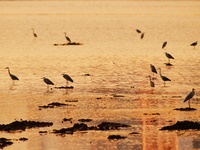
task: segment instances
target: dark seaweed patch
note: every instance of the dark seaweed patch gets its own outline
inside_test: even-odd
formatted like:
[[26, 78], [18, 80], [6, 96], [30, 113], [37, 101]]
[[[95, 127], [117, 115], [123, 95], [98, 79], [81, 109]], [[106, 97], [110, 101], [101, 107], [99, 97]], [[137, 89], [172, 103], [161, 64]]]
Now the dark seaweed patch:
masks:
[[59, 87], [55, 87], [53, 88], [60, 89], [73, 89], [75, 87], [71, 86], [61, 86]]
[[186, 111], [194, 111], [198, 109], [195, 108], [187, 107], [185, 108], [176, 108], [173, 110]]
[[81, 131], [94, 130], [118, 130], [122, 127], [130, 127], [130, 125], [123, 124], [119, 123], [107, 122], [102, 122], [102, 123], [96, 126], [92, 126], [88, 127], [88, 125], [83, 123], [79, 123], [81, 124], [77, 123], [73, 125], [75, 126], [68, 128], [63, 128], [59, 130], [53, 130], [53, 133], [60, 134], [72, 134], [77, 131]]
[[166, 126], [160, 129], [161, 130], [186, 130], [193, 129], [200, 130], [200, 123], [199, 122], [185, 121], [177, 121], [177, 123], [173, 125], [169, 126]]
[[109, 135], [108, 138], [110, 140], [116, 140], [128, 138], [126, 136], [116, 135]]
[[80, 119], [77, 121], [82, 122], [91, 122], [93, 120], [91, 119]]
[[28, 128], [44, 127], [51, 126], [54, 124], [51, 122], [41, 122], [29, 121], [23, 120], [25, 121], [15, 121], [9, 124], [0, 124], [0, 131], [6, 131], [8, 132], [15, 131], [19, 130], [24, 131]]
[[42, 107], [43, 109], [47, 108], [51, 108], [60, 107], [68, 105], [68, 104], [61, 103], [57, 102], [51, 102], [53, 103], [49, 103], [48, 105], [41, 106], [37, 106], [41, 109]]
[[13, 144], [13, 142], [11, 142], [11, 139], [1, 138], [0, 139], [0, 149], [3, 149], [5, 147]]

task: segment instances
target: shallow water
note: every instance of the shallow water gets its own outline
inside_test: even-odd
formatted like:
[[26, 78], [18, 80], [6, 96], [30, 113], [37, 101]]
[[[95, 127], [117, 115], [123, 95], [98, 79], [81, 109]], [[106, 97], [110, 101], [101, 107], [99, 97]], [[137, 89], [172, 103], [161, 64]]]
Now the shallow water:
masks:
[[[200, 72], [199, 45], [194, 49], [189, 45], [195, 41], [199, 41], [200, 29], [200, 22], [199, 17], [200, 1], [147, 1], [143, 2], [135, 1], [37, 1], [0, 1], [0, 58], [1, 90], [0, 97], [1, 101], [0, 110], [0, 124], [7, 123], [22, 119], [41, 121], [50, 121], [54, 123], [53, 127], [34, 129], [30, 129], [20, 133], [9, 133], [1, 132], [2, 137], [17, 139], [25, 136], [29, 141], [21, 142], [16, 141], [13, 145], [4, 148], [9, 150], [14, 149], [86, 149], [190, 149], [200, 149], [200, 131], [175, 131], [171, 132], [158, 130], [163, 126], [170, 125], [183, 120], [199, 121], [199, 98]], [[120, 122], [131, 125], [130, 128], [114, 131], [90, 131], [86, 133], [78, 132], [72, 135], [67, 135], [63, 137], [52, 134], [53, 129], [74, 126], [68, 122], [62, 123], [63, 118], [73, 118], [73, 123], [77, 123], [80, 118], [89, 118], [94, 120], [87, 125], [96, 125], [104, 121]], [[61, 74], [65, 72], [74, 79], [74, 83], [69, 84], [75, 88], [71, 90], [64, 90], [52, 88], [47, 94], [47, 87], [41, 78], [45, 76], [52, 80], [56, 87], [65, 85], [65, 81]], [[162, 69], [162, 74], [173, 80], [164, 86], [159, 75], [155, 75], [155, 88], [150, 88], [148, 75], [152, 75], [150, 68], [150, 64]], [[192, 89], [196, 88], [196, 94], [190, 105], [198, 110], [191, 112], [180, 112], [172, 109], [188, 107], [188, 103], [182, 103], [185, 97]], [[59, 108], [39, 110], [38, 106], [46, 105], [52, 102], [68, 103], [74, 105]], [[65, 43], [64, 31], [75, 42], [84, 43], [79, 46], [52, 46], [56, 43]], [[128, 136], [125, 140], [110, 141], [106, 138], [113, 133]], [[11, 73], [15, 74], [20, 80], [13, 83], [7, 73], [6, 66], [11, 68]], [[167, 59], [164, 52], [170, 53], [175, 59], [170, 62], [174, 65], [170, 67], [165, 66]], [[143, 40], [140, 36], [134, 29], [139, 29], [146, 33]], [[169, 41], [164, 51], [161, 46], [164, 41]], [[78, 100], [78, 103], [70, 103], [65, 100]], [[37, 33], [38, 37], [34, 38], [31, 28]], [[38, 131], [49, 131], [41, 136]], [[131, 131], [140, 133], [130, 135]], [[83, 76], [88, 73], [92, 76]]]

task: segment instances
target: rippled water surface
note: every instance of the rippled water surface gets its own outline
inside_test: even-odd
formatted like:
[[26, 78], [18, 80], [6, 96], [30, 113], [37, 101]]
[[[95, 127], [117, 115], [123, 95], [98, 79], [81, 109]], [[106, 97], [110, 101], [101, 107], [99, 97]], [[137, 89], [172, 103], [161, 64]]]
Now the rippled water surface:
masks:
[[[0, 1], [0, 82], [0, 97], [1, 101], [0, 108], [0, 124], [5, 124], [22, 119], [54, 122], [52, 127], [32, 129], [17, 133], [11, 133], [1, 132], [1, 137], [16, 139], [26, 137], [29, 141], [21, 142], [17, 141], [12, 145], [5, 148], [9, 150], [18, 149], [40, 150], [49, 149], [119, 149], [142, 149], [146, 150], [153, 149], [182, 149], [200, 149], [200, 131], [159, 131], [163, 126], [170, 125], [183, 120], [199, 121], [200, 113], [199, 89], [200, 81], [200, 51], [199, 44], [194, 48], [189, 45], [193, 42], [199, 41], [200, 27], [200, 1], [194, 1]], [[69, 127], [83, 119], [93, 119], [88, 125], [97, 125], [104, 121], [124, 123], [132, 127], [114, 131], [98, 131], [76, 132], [72, 135], [60, 136], [50, 133], [55, 129]], [[162, 74], [172, 80], [164, 85], [159, 75], [154, 75], [155, 88], [150, 87], [148, 75], [152, 75], [150, 64], [162, 69]], [[197, 109], [196, 111], [186, 112], [175, 111], [174, 108], [189, 107], [183, 100], [194, 87], [197, 92], [191, 102], [191, 106]], [[68, 84], [75, 88], [67, 90], [53, 88], [66, 85], [61, 73], [67, 73], [73, 78], [74, 82]], [[53, 102], [71, 104], [64, 107], [39, 110], [39, 106], [46, 105]], [[73, 42], [79, 42], [84, 45], [58, 46], [53, 45], [66, 43], [64, 32], [70, 37]], [[128, 137], [126, 139], [110, 141], [106, 138], [112, 134], [117, 134]], [[55, 85], [50, 87], [47, 93], [47, 87], [41, 77], [46, 77], [53, 81]], [[5, 67], [10, 67], [11, 72], [18, 77], [19, 81], [12, 82]], [[175, 59], [170, 61], [173, 66], [165, 66], [168, 61], [164, 52], [170, 53]], [[63, 118], [73, 118], [73, 123], [66, 122], [62, 123]], [[134, 30], [139, 29], [144, 33], [144, 38], [140, 40], [140, 34]], [[164, 41], [169, 42], [164, 49], [161, 48]], [[39, 37], [33, 37], [32, 27]], [[40, 135], [38, 131], [48, 131], [48, 133]], [[75, 103], [71, 103], [65, 100], [79, 100]], [[139, 134], [129, 134], [135, 131]]]

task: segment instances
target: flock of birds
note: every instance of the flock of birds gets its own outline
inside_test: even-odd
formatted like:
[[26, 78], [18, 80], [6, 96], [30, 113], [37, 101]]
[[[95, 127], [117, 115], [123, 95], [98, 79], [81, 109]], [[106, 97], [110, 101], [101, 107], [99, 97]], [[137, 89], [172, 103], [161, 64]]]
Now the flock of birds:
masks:
[[[157, 74], [158, 73], [155, 66], [151, 64], [150, 63], [150, 68], [152, 73], [153, 73], [153, 77], [151, 77], [151, 75], [148, 76], [150, 81], [150, 85], [151, 87], [155, 87], [155, 83], [153, 82], [154, 76], [154, 74]], [[189, 108], [191, 108], [190, 105], [190, 101], [193, 97], [195, 94], [195, 89], [193, 88], [191, 92], [188, 94], [184, 100], [184, 102], [188, 101]], [[170, 81], [172, 80], [167, 77], [162, 75], [161, 70], [161, 68], [158, 68], [159, 72], [159, 74], [164, 83], [164, 87], [165, 86], [165, 82]], [[174, 59], [174, 57], [170, 54], [166, 52], [165, 53], [165, 54], [168, 59], [168, 63], [166, 63], [167, 66], [171, 66], [172, 64], [170, 63], [170, 59]], [[140, 31], [142, 30], [136, 29], [136, 32], [142, 35], [140, 37], [142, 40], [144, 37], [144, 32]], [[194, 50], [198, 43], [197, 41], [192, 43], [189, 45], [194, 47]], [[162, 49], [164, 49], [167, 45], [167, 41], [165, 41], [162, 45]]]
[[[154, 77], [154, 74], [158, 74], [158, 73], [155, 66], [151, 64], [150, 63], [150, 68], [153, 74], [153, 79], [150, 75], [148, 76], [150, 81], [150, 85], [151, 87], [155, 87], [155, 85], [153, 81]], [[184, 100], [184, 102], [188, 101], [189, 107], [190, 109], [190, 99], [192, 99], [195, 94], [195, 89], [193, 88], [191, 92], [188, 94]], [[159, 72], [159, 74], [164, 83], [164, 87], [165, 86], [165, 82], [170, 81], [172, 81], [169, 78], [163, 75], [162, 76], [161, 68], [158, 68]], [[49, 89], [49, 85], [54, 85], [54, 83], [49, 79], [45, 77], [42, 77], [43, 81], [47, 84], [47, 90]], [[66, 84], [68, 87], [68, 81], [73, 82], [73, 79], [67, 74], [62, 74], [64, 79], [66, 80]], [[4, 68], [7, 69], [8, 69], [8, 73], [11, 78], [14, 82], [14, 80], [18, 80], [20, 79], [16, 76], [12, 74], [11, 73], [9, 67]], [[165, 53], [165, 54], [168, 59], [168, 63], [165, 64], [167, 65], [171, 65], [170, 63], [170, 59], [174, 59], [174, 57], [170, 54], [166, 52]], [[140, 34], [141, 34], [140, 38], [143, 39], [145, 33], [138, 29], [136, 29], [136, 32]], [[194, 50], [196, 45], [197, 47], [198, 42], [196, 41], [189, 45], [192, 46], [194, 47]], [[66, 32], [64, 32], [66, 40], [69, 42], [71, 42], [70, 38], [66, 35]], [[162, 49], [164, 49], [167, 45], [167, 41], [165, 41], [162, 45]], [[35, 37], [37, 37], [37, 34], [35, 33], [33, 27], [32, 29], [34, 38]]]

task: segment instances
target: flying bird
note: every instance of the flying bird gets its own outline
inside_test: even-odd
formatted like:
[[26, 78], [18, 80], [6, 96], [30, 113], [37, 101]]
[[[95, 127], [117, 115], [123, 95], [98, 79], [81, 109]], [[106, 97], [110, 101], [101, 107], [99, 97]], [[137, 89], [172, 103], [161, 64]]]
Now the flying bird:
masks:
[[157, 74], [157, 71], [154, 65], [150, 64], [151, 71], [152, 71], [154, 77], [154, 74]]
[[197, 42], [198, 41], [194, 42], [191, 44], [190, 45], [190, 46], [194, 46], [194, 48], [195, 50], [195, 46], [199, 43]]
[[166, 47], [167, 43], [167, 41], [165, 41], [162, 46], [162, 49]]
[[170, 79], [165, 76], [164, 77], [161, 73], [161, 68], [157, 68], [159, 69], [160, 76], [161, 78], [164, 82], [164, 86], [165, 86], [165, 82], [168, 81], [172, 81]]
[[66, 79], [66, 84], [68, 87], [68, 81], [73, 82], [73, 79], [67, 74], [63, 73], [62, 75], [64, 76], [62, 77]]
[[195, 89], [193, 88], [191, 92], [188, 94], [184, 100], [184, 102], [188, 101], [189, 107], [190, 109], [190, 99], [192, 99], [195, 94]]
[[66, 35], [66, 32], [64, 32], [66, 40], [70, 43], [71, 43], [71, 39]]
[[35, 33], [33, 28], [32, 27], [34, 37], [37, 37], [37, 34]]
[[143, 39], [144, 35], [144, 32], [142, 33], [140, 38]]
[[18, 77], [10, 73], [10, 71], [9, 67], [4, 68], [9, 70], [8, 71], [8, 72], [12, 80], [19, 80]]
[[137, 34], [138, 33], [143, 33], [138, 29], [136, 29]]
[[174, 59], [174, 57], [170, 54], [166, 52], [165, 53], [165, 54], [168, 59], [168, 64], [170, 64], [170, 59]]
[[42, 78], [43, 80], [47, 85], [47, 92], [49, 88], [49, 85], [54, 85], [54, 83], [52, 81], [45, 77]]

